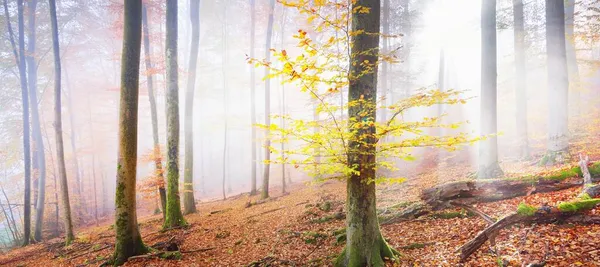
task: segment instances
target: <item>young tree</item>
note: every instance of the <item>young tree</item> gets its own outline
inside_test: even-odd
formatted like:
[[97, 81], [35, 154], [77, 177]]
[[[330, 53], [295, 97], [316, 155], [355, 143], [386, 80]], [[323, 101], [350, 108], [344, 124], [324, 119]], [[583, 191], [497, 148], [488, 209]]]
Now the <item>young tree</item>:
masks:
[[[496, 0], [483, 0], [482, 4], [481, 13], [481, 93], [480, 119], [481, 135], [491, 135], [496, 134], [497, 130], [497, 57], [496, 34]], [[480, 143], [479, 152], [479, 167], [477, 175], [479, 179], [493, 178], [502, 176], [503, 172], [498, 163], [498, 148], [496, 136], [490, 136]]]
[[36, 50], [36, 16], [37, 0], [29, 0], [28, 5], [28, 46], [26, 58], [27, 65], [31, 67], [27, 68], [28, 74], [28, 81], [31, 111], [32, 132], [33, 144], [32, 155], [33, 153], [32, 162], [33, 172], [38, 178], [33, 180], [37, 182], [37, 197], [33, 197], [36, 204], [36, 213], [34, 239], [40, 241], [42, 237], [43, 220], [45, 205], [45, 188], [46, 166], [43, 141], [41, 132], [39, 111], [38, 110], [37, 87], [37, 77]]
[[[251, 186], [250, 195], [255, 195], [257, 191], [257, 155], [256, 132], [256, 109], [255, 96], [256, 92], [255, 68], [251, 68], [250, 72], [250, 76], [251, 112], [251, 124], [252, 130], [251, 139], [251, 154], [252, 152], [251, 161]], [[255, 0], [250, 0], [250, 11], [251, 19], [250, 42], [250, 58], [254, 58], [255, 44], [255, 19], [256, 15], [255, 4]]]
[[166, 216], [164, 224], [165, 228], [180, 226], [185, 224], [181, 209], [179, 191], [179, 137], [180, 129], [179, 125], [178, 84], [177, 43], [178, 33], [177, 11], [178, 5], [177, 0], [167, 0], [166, 11], [166, 69], [167, 89], [166, 93], [167, 139], [167, 189]]
[[157, 109], [155, 91], [154, 93], [153, 65], [150, 53], [150, 43], [147, 11], [147, 7], [144, 3], [142, 11], [143, 37], [145, 61], [147, 81], [147, 85], [150, 105], [152, 128], [154, 151], [155, 172], [157, 180], [159, 178], [158, 188], [163, 219], [165, 219], [166, 199], [166, 193], [164, 185], [164, 179], [161, 155], [159, 141], [158, 128]]
[[58, 28], [56, 12], [56, 5], [55, 0], [49, 0], [49, 4], [52, 30], [52, 37], [54, 57], [55, 91], [54, 93], [55, 105], [54, 109], [55, 123], [54, 122], [56, 139], [58, 174], [60, 180], [61, 200], [66, 235], [65, 240], [66, 245], [69, 245], [74, 239], [73, 229], [68, 188], [68, 184], [65, 165], [64, 154], [64, 149], [62, 131], [61, 92], [61, 70], [60, 53], [58, 33]]
[[148, 249], [143, 243], [138, 227], [136, 207], [137, 136], [138, 112], [139, 71], [141, 48], [142, 0], [126, 0], [124, 4], [124, 26], [121, 71], [121, 83], [119, 117], [119, 141], [115, 206], [116, 204], [115, 222], [116, 238], [113, 265], [122, 265], [129, 257], [146, 253]]
[[[269, 135], [270, 115], [270, 87], [269, 68], [265, 68], [265, 73], [265, 122], [267, 129], [265, 144], [265, 151], [264, 149], [265, 157], [265, 162], [270, 162], [270, 148], [271, 142], [268, 136]], [[266, 61], [269, 61], [270, 59], [271, 52], [270, 52], [273, 27], [273, 17], [275, 2], [275, 0], [270, 0], [269, 14], [267, 28], [265, 51], [265, 55]], [[265, 199], [269, 197], [269, 190], [270, 166], [268, 163], [264, 168], [261, 198]]]
[[521, 158], [529, 158], [528, 128], [527, 117], [527, 88], [526, 84], [527, 76], [526, 60], [525, 41], [524, 12], [524, 7], [523, 0], [513, 0], [514, 16], [514, 38], [515, 60], [515, 77], [516, 109], [517, 107], [516, 118], [517, 135], [519, 147], [519, 153]]
[[190, 46], [190, 54], [188, 70], [188, 75], [185, 110], [185, 151], [184, 174], [184, 214], [187, 214], [196, 212], [193, 184], [194, 167], [193, 134], [193, 127], [194, 123], [193, 118], [193, 105], [196, 76], [196, 71], [199, 43], [199, 10], [200, 0], [190, 0], [191, 39]]
[[24, 188], [24, 215], [23, 220], [24, 224], [23, 233], [24, 231], [23, 241], [23, 245], [28, 245], [31, 237], [31, 167], [29, 119], [29, 104], [28, 106], [29, 97], [27, 85], [26, 68], [25, 54], [24, 33], [23, 2], [22, 0], [17, 0], [18, 10], [18, 32], [19, 58], [18, 62], [22, 94], [23, 114], [23, 131], [25, 175], [24, 180], [25, 185]]
[[546, 39], [547, 53], [549, 102], [548, 125], [548, 134], [547, 153], [542, 160], [542, 164], [552, 164], [556, 162], [564, 162], [568, 156], [569, 141], [568, 134], [568, 89], [569, 83], [567, 65], [565, 29], [564, 1], [546, 0]]
[[575, 25], [575, 0], [565, 0], [565, 4], [566, 46], [566, 52], [569, 84], [570, 86], [570, 94], [572, 109], [575, 113], [574, 114], [578, 115], [581, 109], [580, 106], [579, 81], [580, 83], [579, 72], [578, 63], [577, 63], [575, 35], [574, 31]]

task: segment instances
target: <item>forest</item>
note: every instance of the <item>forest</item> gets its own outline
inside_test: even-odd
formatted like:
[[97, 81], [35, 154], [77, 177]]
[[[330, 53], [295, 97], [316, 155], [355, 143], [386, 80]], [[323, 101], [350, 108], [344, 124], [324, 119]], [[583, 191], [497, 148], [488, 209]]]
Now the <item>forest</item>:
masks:
[[600, 0], [99, 0], [0, 0], [0, 226], [0, 266], [324, 266], [351, 267], [374, 266], [600, 266], [600, 87]]

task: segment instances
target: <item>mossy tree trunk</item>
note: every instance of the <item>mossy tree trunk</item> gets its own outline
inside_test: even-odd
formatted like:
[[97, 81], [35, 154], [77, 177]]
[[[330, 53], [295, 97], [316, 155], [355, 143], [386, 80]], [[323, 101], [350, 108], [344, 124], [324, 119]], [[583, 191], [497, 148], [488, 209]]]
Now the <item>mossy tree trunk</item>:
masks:
[[31, 165], [29, 119], [29, 96], [27, 84], [25, 53], [24, 36], [23, 0], [17, 0], [18, 12], [18, 42], [19, 50], [17, 63], [18, 62], [21, 89], [22, 93], [23, 121], [23, 135], [24, 157], [24, 208], [23, 223], [24, 221], [23, 234], [23, 245], [28, 245], [31, 237]]
[[143, 36], [145, 61], [147, 80], [147, 85], [149, 97], [151, 115], [153, 139], [153, 143], [155, 151], [155, 159], [154, 157], [156, 174], [162, 181], [158, 188], [163, 218], [165, 218], [166, 200], [166, 193], [164, 185], [164, 178], [159, 141], [158, 128], [157, 110], [153, 79], [153, 64], [151, 59], [150, 50], [149, 30], [147, 12], [147, 8], [144, 4], [142, 12]]
[[[481, 42], [482, 46], [481, 55], [481, 93], [480, 120], [481, 134], [486, 135], [497, 134], [497, 71], [496, 18], [496, 0], [485, 0], [482, 2], [481, 15]], [[498, 161], [498, 150], [497, 139], [494, 135], [479, 143], [479, 159], [477, 176], [481, 179], [493, 178], [503, 176], [503, 172], [500, 167]]]
[[568, 92], [569, 80], [568, 76], [566, 51], [564, 1], [546, 0], [546, 40], [547, 52], [549, 109], [548, 116], [548, 133], [547, 154], [543, 160], [544, 163], [549, 164], [564, 162], [568, 159]]
[[137, 148], [138, 103], [139, 81], [139, 71], [141, 47], [142, 0], [126, 0], [124, 4], [124, 27], [121, 72], [120, 106], [119, 117], [119, 142], [115, 205], [116, 205], [115, 221], [116, 239], [113, 265], [122, 265], [129, 257], [146, 253], [148, 250], [142, 241], [137, 222], [136, 203], [136, 182]]
[[167, 189], [166, 216], [164, 224], [165, 229], [183, 225], [185, 224], [181, 209], [179, 191], [179, 136], [180, 132], [179, 121], [178, 73], [177, 54], [177, 42], [178, 34], [177, 9], [178, 4], [176, 0], [167, 0], [166, 19], [166, 72], [167, 86], [166, 97], [167, 137]]
[[527, 76], [526, 59], [525, 42], [524, 11], [524, 5], [523, 0], [513, 0], [514, 16], [514, 38], [515, 60], [515, 75], [516, 79], [515, 83], [516, 103], [516, 120], [517, 134], [519, 149], [519, 156], [524, 159], [529, 158], [528, 128], [527, 115]]
[[[270, 161], [270, 145], [271, 143], [269, 137], [270, 115], [270, 85], [272, 79], [268, 78], [269, 74], [269, 68], [265, 68], [265, 77], [267, 77], [265, 81], [265, 124], [267, 127], [267, 131], [265, 135], [265, 146], [264, 150], [265, 156], [265, 163]], [[268, 21], [266, 39], [265, 52], [265, 56], [267, 63], [270, 59], [271, 50], [270, 52], [273, 27], [273, 17], [275, 2], [275, 0], [270, 0], [270, 4]], [[263, 180], [261, 196], [262, 199], [265, 199], [269, 197], [270, 164], [268, 163], [264, 167]]]
[[358, 105], [351, 105], [348, 110], [349, 118], [356, 118], [355, 122], [350, 125], [349, 129], [353, 134], [349, 144], [349, 150], [348, 159], [350, 166], [355, 166], [357, 172], [349, 177], [347, 184], [347, 212], [346, 227], [347, 235], [346, 246], [336, 262], [335, 266], [384, 266], [384, 258], [395, 258], [397, 252], [388, 245], [381, 234], [376, 213], [375, 175], [376, 169], [376, 146], [377, 140], [375, 136], [376, 129], [373, 123], [376, 119], [377, 83], [377, 64], [379, 48], [380, 10], [380, 1], [359, 0], [353, 5], [369, 8], [370, 12], [366, 13], [354, 12], [352, 16], [352, 32], [363, 32], [353, 37], [351, 44], [351, 60], [350, 75], [351, 79], [349, 88], [348, 101]]
[[62, 132], [61, 92], [61, 67], [57, 20], [56, 11], [56, 5], [55, 0], [49, 0], [49, 5], [51, 21], [54, 58], [54, 71], [55, 77], [54, 81], [55, 85], [54, 95], [55, 103], [54, 110], [55, 122], [54, 122], [57, 153], [57, 161], [61, 195], [61, 201], [65, 230], [65, 242], [67, 246], [74, 240], [73, 227], [71, 216], [70, 200], [68, 190], [68, 182], [66, 172], [64, 156], [64, 146]]
[[37, 182], [37, 197], [33, 197], [36, 205], [36, 213], [34, 239], [40, 241], [42, 237], [43, 219], [45, 207], [45, 189], [46, 167], [44, 146], [41, 132], [41, 128], [38, 108], [37, 91], [37, 66], [35, 57], [36, 53], [36, 30], [35, 15], [37, 4], [37, 0], [28, 1], [28, 50], [26, 58], [27, 65], [32, 67], [28, 68], [28, 82], [30, 98], [32, 125], [32, 136], [34, 143], [32, 152], [33, 156], [33, 172], [38, 178], [33, 180]]
[[[256, 127], [254, 126], [256, 123], [256, 116], [255, 89], [256, 85], [255, 72], [255, 68], [250, 68], [250, 74], [251, 114], [251, 125], [252, 129], [251, 138], [251, 154], [252, 152], [251, 161], [251, 184], [250, 195], [255, 195], [257, 191], [257, 154], [256, 131]], [[250, 30], [250, 58], [255, 58], [254, 50], [255, 52], [255, 19], [256, 15], [255, 4], [255, 0], [250, 0], [251, 29]]]
[[194, 123], [193, 118], [193, 107], [194, 93], [196, 81], [196, 71], [199, 42], [199, 10], [200, 0], [190, 0], [190, 15], [192, 36], [190, 46], [190, 55], [188, 69], [188, 75], [185, 110], [185, 152], [184, 175], [184, 213], [187, 214], [196, 212], [193, 184], [194, 166], [194, 142], [193, 127]]

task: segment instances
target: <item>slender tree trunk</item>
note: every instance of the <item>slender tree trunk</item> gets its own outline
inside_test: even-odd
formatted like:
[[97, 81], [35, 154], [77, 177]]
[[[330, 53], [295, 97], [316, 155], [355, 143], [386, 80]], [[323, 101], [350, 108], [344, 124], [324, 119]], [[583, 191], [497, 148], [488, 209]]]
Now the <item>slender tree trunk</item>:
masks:
[[74, 239], [69, 199], [68, 186], [64, 157], [64, 149], [62, 133], [61, 96], [61, 70], [60, 53], [58, 33], [58, 29], [56, 11], [56, 5], [55, 0], [49, 0], [51, 20], [54, 57], [55, 73], [55, 105], [54, 109], [55, 121], [54, 125], [55, 129], [58, 169], [61, 186], [61, 195], [65, 228], [66, 233], [65, 242], [68, 246]]
[[31, 238], [31, 167], [30, 142], [29, 103], [28, 105], [29, 97], [27, 83], [25, 54], [24, 33], [23, 0], [17, 0], [18, 10], [18, 32], [19, 58], [18, 62], [19, 66], [20, 81], [22, 94], [23, 120], [23, 135], [24, 157], [24, 165], [25, 169], [24, 176], [24, 216], [23, 218], [24, 224], [23, 233], [24, 231], [23, 241], [23, 245], [28, 245]]
[[515, 58], [515, 87], [516, 93], [516, 121], [517, 135], [519, 150], [519, 157], [526, 159], [530, 157], [528, 140], [527, 103], [527, 73], [526, 62], [525, 39], [524, 14], [524, 7], [523, 0], [513, 0], [514, 14], [514, 36]]
[[580, 83], [579, 71], [576, 53], [576, 37], [574, 32], [575, 6], [575, 0], [565, 0], [565, 10], [566, 52], [569, 83], [570, 87], [570, 95], [573, 115], [578, 116], [581, 111], [581, 104], [579, 83]]
[[[267, 128], [265, 135], [265, 146], [264, 150], [265, 156], [265, 161], [269, 162], [270, 158], [270, 143], [269, 132], [268, 128], [270, 125], [270, 84], [271, 80], [268, 76], [270, 71], [269, 72], [269, 68], [265, 68], [265, 77], [267, 77], [265, 83], [265, 124]], [[270, 59], [271, 50], [270, 51], [273, 26], [273, 16], [274, 10], [275, 0], [270, 0], [270, 4], [268, 21], [267, 30], [265, 50], [265, 56], [267, 63]], [[269, 192], [270, 164], [268, 163], [264, 166], [263, 180], [261, 196], [262, 199], [265, 199], [269, 197]]]
[[[4, 207], [4, 206], [0, 200], [0, 208], [2, 208], [2, 211], [5, 218], [5, 221], [12, 237], [13, 237], [13, 243], [17, 245], [18, 239], [12, 225], [11, 224], [10, 218]], [[10, 209], [10, 205], [8, 208]]]
[[185, 224], [181, 209], [179, 191], [179, 135], [180, 131], [179, 122], [179, 109], [178, 84], [177, 41], [178, 35], [177, 8], [178, 4], [176, 0], [167, 0], [166, 21], [166, 55], [167, 87], [166, 96], [167, 112], [167, 199], [166, 216], [164, 224], [165, 228], [180, 226]]
[[16, 221], [13, 213], [11, 204], [9, 199], [3, 187], [1, 186], [0, 185], [0, 190], [1, 190], [6, 201], [9, 212], [10, 218], [12, 222], [13, 226], [13, 227], [16, 231], [17, 237], [17, 239], [20, 239], [22, 236], [19, 231], [17, 222]]
[[567, 65], [565, 30], [564, 1], [546, 0], [546, 35], [549, 95], [548, 132], [548, 149], [547, 154], [544, 158], [542, 163], [547, 164], [552, 164], [556, 162], [563, 162], [567, 160], [568, 156], [568, 89], [569, 83]]
[[[357, 120], [348, 127], [354, 133], [349, 142], [348, 163], [357, 170], [347, 179], [347, 195], [346, 206], [347, 210], [346, 225], [346, 246], [336, 262], [335, 266], [384, 266], [384, 258], [395, 258], [397, 252], [390, 247], [382, 236], [380, 230], [376, 212], [376, 190], [374, 180], [376, 176], [376, 131], [375, 126], [366, 124], [356, 130], [356, 122], [371, 121], [376, 121], [377, 85], [377, 65], [379, 49], [380, 11], [380, 0], [357, 0], [353, 7], [359, 6], [369, 8], [370, 12], [366, 13], [353, 12], [352, 17], [352, 32], [363, 32], [354, 36], [351, 41], [351, 52], [350, 77], [358, 77], [351, 81], [349, 87], [348, 99], [349, 103], [361, 103], [348, 107], [348, 116]], [[372, 62], [373, 66], [366, 66], [361, 62]], [[367, 70], [367, 67], [373, 67], [372, 71]]]
[[[385, 99], [382, 101], [384, 108], [382, 108], [380, 112], [381, 116], [380, 121], [385, 122], [387, 119], [387, 108], [384, 107], [389, 103], [387, 98], [389, 89], [388, 88], [388, 83], [389, 63], [384, 60], [381, 64], [381, 77], [380, 86], [381, 84], [380, 92], [381, 96]], [[381, 39], [382, 43], [382, 53], [385, 54], [389, 52], [389, 47], [388, 39], [387, 35], [389, 35], [389, 25], [390, 5], [389, 0], [383, 0], [382, 13], [382, 35]]]
[[[251, 68], [250, 73], [251, 115], [251, 127], [252, 131], [251, 136], [251, 154], [252, 152], [251, 161], [251, 186], [250, 195], [255, 195], [257, 191], [257, 148], [256, 137], [257, 139], [255, 123], [256, 125], [256, 116], [255, 89], [256, 85], [255, 74], [255, 68]], [[255, 19], [256, 15], [255, 4], [255, 0], [250, 0], [250, 4], [251, 8], [250, 12], [251, 16], [250, 44], [250, 58], [254, 58], [255, 54]]]
[[88, 94], [87, 98], [89, 126], [90, 134], [90, 139], [93, 147], [92, 150], [92, 180], [93, 196], [93, 200], [94, 208], [93, 212], [96, 226], [98, 226], [98, 211], [97, 198], [96, 175], [96, 169], [95, 171], [96, 163], [96, 158], [95, 156], [96, 150], [94, 138], [94, 130], [92, 116], [91, 107], [92, 107], [89, 94]]
[[50, 162], [50, 166], [52, 166], [52, 173], [54, 193], [55, 213], [55, 220], [54, 237], [58, 237], [59, 235], [59, 207], [58, 190], [59, 190], [57, 182], [57, 171], [55, 161], [53, 157], [52, 150], [50, 144], [46, 127], [43, 127], [44, 138], [46, 143], [47, 145], [48, 143], [48, 153]]
[[33, 172], [36, 177], [33, 182], [37, 182], [37, 193], [33, 200], [36, 204], [36, 213], [34, 237], [36, 241], [42, 240], [43, 220], [45, 205], [45, 184], [46, 168], [44, 150], [44, 146], [41, 133], [40, 118], [38, 109], [37, 90], [37, 76], [36, 49], [36, 14], [37, 0], [29, 0], [27, 5], [28, 9], [28, 47], [26, 56], [26, 60], [28, 67], [28, 82], [30, 99], [32, 126], [32, 136], [33, 140], [32, 153], [32, 162]]
[[139, 73], [141, 42], [142, 0], [126, 0], [124, 7], [124, 33], [121, 69], [121, 81], [119, 127], [119, 151], [117, 171], [116, 200], [116, 216], [115, 220], [116, 238], [113, 265], [122, 265], [129, 257], [146, 253], [148, 249], [143, 243], [138, 226], [136, 208], [136, 184], [137, 150], [138, 103], [139, 83]]
[[[497, 57], [496, 34], [496, 0], [484, 0], [482, 4], [481, 15], [481, 41], [482, 45], [481, 56], [481, 94], [480, 119], [481, 135], [489, 135], [497, 133]], [[479, 167], [477, 175], [479, 179], [485, 179], [503, 176], [503, 172], [498, 163], [498, 149], [496, 136], [492, 136], [481, 142], [480, 141], [479, 154]]]
[[194, 123], [193, 118], [193, 105], [196, 76], [196, 71], [199, 43], [199, 8], [200, 0], [190, 0], [190, 15], [192, 36], [190, 44], [190, 56], [189, 60], [185, 112], [185, 146], [184, 179], [184, 214], [188, 214], [196, 212], [193, 184], [194, 168], [194, 145], [193, 138], [194, 140], [193, 127]]
[[[282, 129], [286, 129], [285, 123], [285, 119], [283, 116], [285, 116], [286, 112], [285, 106], [286, 102], [285, 87], [284, 83], [281, 83], [281, 96], [280, 103], [281, 113], [282, 117], [281, 117], [280, 121]], [[284, 49], [285, 45], [284, 43], [285, 37], [286, 13], [286, 8], [282, 6], [282, 16], [280, 37], [281, 39], [280, 41], [281, 49]], [[286, 167], [284, 162], [282, 162], [281, 167], [281, 172], [282, 178], [281, 176], [282, 186], [282, 194], [286, 194]], [[281, 141], [281, 158], [285, 160], [285, 143]], [[342, 100], [343, 102], [343, 97]]]
[[150, 52], [149, 29], [147, 15], [147, 8], [144, 4], [142, 12], [143, 34], [144, 50], [148, 92], [150, 105], [153, 137], [154, 153], [155, 171], [157, 178], [161, 180], [159, 184], [158, 189], [163, 217], [163, 221], [165, 219], [166, 201], [166, 193], [164, 185], [164, 179], [159, 141], [157, 111], [156, 100], [154, 90], [153, 67]]
[[226, 198], [226, 192], [225, 187], [227, 175], [227, 161], [228, 156], [227, 145], [228, 118], [229, 114], [227, 98], [228, 98], [228, 84], [227, 69], [228, 65], [227, 42], [227, 9], [228, 1], [226, 0], [222, 6], [223, 10], [222, 39], [222, 49], [221, 53], [222, 57], [222, 61], [221, 68], [222, 66], [223, 89], [224, 128], [223, 137], [224, 142], [223, 147], [222, 172], [222, 194], [224, 201]]
[[70, 143], [72, 152], [74, 171], [76, 179], [75, 180], [75, 192], [78, 198], [79, 208], [75, 207], [77, 213], [80, 218], [84, 214], [81, 212], [85, 210], [85, 206], [83, 194], [82, 190], [83, 186], [82, 177], [80, 170], [79, 163], [79, 159], [77, 151], [76, 140], [76, 130], [75, 111], [72, 102], [73, 95], [74, 91], [70, 82], [68, 73], [68, 69], [66, 66], [64, 70], [67, 84], [68, 91], [67, 98], [67, 103], [69, 112], [70, 132]]

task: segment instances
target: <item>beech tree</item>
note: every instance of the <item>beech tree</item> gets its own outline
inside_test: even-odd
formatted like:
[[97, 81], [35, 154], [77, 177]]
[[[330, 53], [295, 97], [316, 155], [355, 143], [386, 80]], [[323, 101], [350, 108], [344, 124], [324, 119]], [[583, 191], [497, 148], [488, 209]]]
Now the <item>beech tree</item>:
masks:
[[122, 265], [129, 257], [146, 253], [148, 249], [142, 241], [137, 221], [136, 200], [137, 147], [138, 104], [140, 59], [141, 49], [142, 17], [142, 0], [126, 0], [124, 4], [124, 16], [123, 43], [121, 65], [121, 87], [120, 92], [118, 154], [115, 208], [115, 228], [116, 234], [115, 249], [113, 257], [113, 265]]
[[519, 156], [522, 158], [529, 158], [528, 128], [527, 115], [527, 75], [526, 60], [525, 41], [524, 10], [523, 0], [513, 0], [514, 18], [514, 38], [515, 60], [515, 82], [516, 104], [516, 125], [519, 148]]
[[52, 39], [54, 58], [54, 82], [55, 86], [54, 97], [55, 103], [54, 112], [55, 122], [54, 122], [57, 153], [58, 176], [59, 176], [61, 196], [61, 200], [65, 230], [65, 242], [67, 246], [74, 240], [73, 227], [71, 216], [70, 202], [68, 188], [68, 182], [66, 172], [64, 156], [64, 146], [62, 132], [61, 90], [61, 72], [60, 49], [58, 34], [58, 28], [56, 12], [56, 4], [55, 0], [49, 0], [52, 34]]
[[566, 161], [568, 157], [569, 142], [568, 133], [568, 92], [569, 82], [567, 64], [565, 30], [565, 14], [564, 1], [546, 0], [546, 41], [548, 76], [548, 94], [549, 98], [548, 127], [548, 132], [547, 153], [541, 161], [542, 165]]
[[183, 225], [185, 224], [181, 209], [179, 191], [179, 135], [180, 131], [179, 122], [178, 72], [177, 53], [178, 24], [177, 20], [178, 6], [177, 0], [167, 0], [166, 11], [166, 78], [167, 82], [166, 101], [167, 133], [167, 189], [166, 216], [164, 224], [165, 229]]
[[481, 95], [480, 120], [481, 135], [490, 136], [479, 144], [479, 168], [477, 174], [478, 178], [483, 179], [499, 177], [503, 176], [503, 172], [498, 163], [498, 148], [496, 136], [493, 135], [497, 133], [497, 57], [496, 34], [496, 0], [483, 0], [481, 12]]
[[36, 205], [36, 211], [34, 239], [40, 241], [42, 238], [43, 219], [45, 206], [45, 188], [46, 166], [44, 149], [44, 145], [41, 132], [39, 110], [38, 111], [37, 86], [37, 72], [36, 49], [36, 16], [37, 0], [31, 0], [27, 2], [28, 12], [28, 34], [27, 38], [28, 42], [26, 60], [28, 67], [28, 81], [31, 111], [32, 136], [33, 140], [32, 154], [32, 167], [34, 175], [38, 178], [34, 179], [37, 184], [37, 197], [33, 197]]
[[[269, 163], [271, 151], [270, 150], [271, 142], [268, 136], [269, 135], [270, 115], [270, 84], [271, 80], [269, 76], [270, 69], [266, 67], [265, 72], [266, 81], [265, 79], [265, 125], [267, 126], [267, 130], [265, 144], [265, 151], [264, 149], [265, 156], [264, 161]], [[265, 55], [266, 61], [270, 61], [271, 50], [270, 52], [271, 45], [271, 41], [273, 29], [273, 19], [274, 12], [275, 0], [270, 0], [269, 13], [267, 28], [265, 51]], [[263, 181], [262, 185], [261, 198], [265, 199], [269, 197], [269, 191], [270, 165], [268, 164], [264, 166]]]
[[194, 94], [196, 78], [196, 71], [199, 43], [199, 10], [200, 0], [190, 0], [191, 39], [190, 46], [190, 55], [188, 69], [188, 75], [185, 110], [185, 151], [184, 174], [184, 214], [187, 214], [196, 212], [193, 184], [194, 166], [194, 152], [193, 146], [194, 142], [193, 127], [194, 124], [193, 117]]
[[151, 117], [154, 152], [155, 174], [158, 180], [158, 188], [163, 218], [163, 220], [165, 219], [166, 199], [166, 193], [164, 185], [164, 179], [160, 147], [159, 142], [158, 125], [157, 112], [156, 97], [154, 92], [153, 65], [150, 53], [150, 44], [148, 20], [147, 7], [144, 3], [142, 11], [143, 37], [145, 61], [147, 84], [150, 106], [150, 113]]

